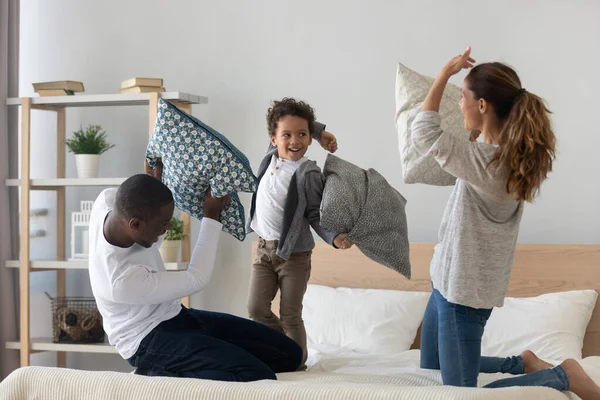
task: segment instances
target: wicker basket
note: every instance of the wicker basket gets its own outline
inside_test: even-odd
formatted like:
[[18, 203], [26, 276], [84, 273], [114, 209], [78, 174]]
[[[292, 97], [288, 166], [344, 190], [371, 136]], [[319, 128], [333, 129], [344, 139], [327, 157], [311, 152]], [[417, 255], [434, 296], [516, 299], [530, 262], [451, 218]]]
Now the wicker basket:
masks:
[[46, 293], [51, 302], [53, 335], [53, 342], [58, 343], [95, 343], [104, 342], [105, 338], [105, 334], [102, 324], [102, 318], [97, 308], [94, 298], [84, 297], [52, 297]]

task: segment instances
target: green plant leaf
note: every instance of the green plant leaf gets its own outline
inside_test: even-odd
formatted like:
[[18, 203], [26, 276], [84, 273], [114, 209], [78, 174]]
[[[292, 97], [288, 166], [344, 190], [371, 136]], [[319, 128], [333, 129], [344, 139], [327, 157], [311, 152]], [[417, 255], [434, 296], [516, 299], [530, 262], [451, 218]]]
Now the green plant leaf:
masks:
[[184, 225], [183, 221], [173, 216], [170, 221], [171, 228], [168, 230], [164, 240], [182, 240], [185, 238], [184, 229]]
[[89, 125], [85, 130], [80, 125], [80, 129], [74, 132], [72, 138], [67, 139], [66, 142], [69, 152], [76, 154], [97, 154], [99, 155], [114, 147], [114, 144], [109, 143], [106, 138], [106, 134], [99, 125]]

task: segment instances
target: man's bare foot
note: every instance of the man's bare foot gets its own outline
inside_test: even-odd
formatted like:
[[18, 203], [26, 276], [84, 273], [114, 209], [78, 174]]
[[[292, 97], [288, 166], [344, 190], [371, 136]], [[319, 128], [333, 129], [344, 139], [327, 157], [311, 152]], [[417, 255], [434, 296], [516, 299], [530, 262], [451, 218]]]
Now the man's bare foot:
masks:
[[540, 359], [530, 350], [526, 350], [520, 355], [523, 361], [524, 365], [524, 370], [526, 374], [544, 369], [552, 368], [554, 366]]
[[568, 389], [584, 400], [600, 400], [600, 388], [583, 369], [579, 363], [572, 359], [567, 359], [560, 365], [565, 371], [569, 379], [570, 388]]

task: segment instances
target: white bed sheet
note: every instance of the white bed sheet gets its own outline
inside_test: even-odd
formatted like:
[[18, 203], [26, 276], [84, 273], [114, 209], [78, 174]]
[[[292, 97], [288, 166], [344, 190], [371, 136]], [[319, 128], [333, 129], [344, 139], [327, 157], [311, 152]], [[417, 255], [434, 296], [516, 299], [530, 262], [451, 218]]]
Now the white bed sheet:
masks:
[[420, 350], [411, 350], [400, 353], [384, 355], [365, 354], [349, 350], [320, 345], [310, 345], [307, 362], [308, 371], [315, 373], [322, 372], [332, 372], [355, 375], [365, 374], [380, 375], [391, 375], [395, 373], [401, 373], [414, 371], [419, 368], [419, 364]]
[[[409, 350], [402, 353], [383, 355], [364, 354], [349, 350], [320, 345], [309, 345], [309, 353], [307, 363], [309, 374], [337, 374], [363, 376], [368, 375], [373, 375], [390, 377], [399, 376], [408, 377], [413, 375], [415, 384], [442, 385], [441, 372], [420, 369], [420, 350]], [[592, 356], [578, 361], [595, 382], [600, 383], [600, 357]], [[509, 374], [480, 374], [477, 386], [482, 387], [494, 381], [513, 376]], [[297, 379], [295, 374], [281, 374], [280, 380]], [[579, 399], [579, 397], [571, 393], [566, 393], [564, 398], [573, 399]], [[559, 360], [546, 360], [555, 365], [560, 364]]]
[[[237, 383], [178, 378], [154, 378], [122, 373], [82, 371], [59, 368], [33, 367], [20, 369], [0, 383], [0, 400], [31, 400], [35, 399], [78, 400], [106, 399], [119, 400], [153, 399], [162, 400], [187, 400], [210, 399], [235, 400], [263, 399], [310, 400], [370, 400], [391, 399], [418, 400], [473, 400], [534, 399], [561, 400], [578, 399], [575, 395], [539, 387], [518, 387], [498, 389], [463, 388], [442, 386], [439, 371], [419, 370], [419, 351], [413, 350], [397, 354], [377, 356], [324, 347], [318, 348], [312, 347], [309, 354], [309, 371], [279, 374], [278, 381], [263, 381], [248, 383]], [[600, 382], [600, 357], [589, 357], [580, 362], [595, 381]], [[481, 375], [480, 384], [484, 385], [504, 376], [496, 375]]]

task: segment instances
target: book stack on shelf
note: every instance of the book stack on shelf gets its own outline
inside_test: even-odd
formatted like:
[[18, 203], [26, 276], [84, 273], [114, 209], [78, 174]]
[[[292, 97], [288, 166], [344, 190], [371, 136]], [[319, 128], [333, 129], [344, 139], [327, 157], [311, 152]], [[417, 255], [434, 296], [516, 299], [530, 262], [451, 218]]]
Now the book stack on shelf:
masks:
[[120, 93], [149, 93], [156, 92], [161, 93], [165, 91], [163, 84], [163, 79], [159, 78], [142, 78], [136, 77], [121, 82], [121, 86]]
[[41, 82], [32, 84], [35, 92], [41, 96], [61, 96], [72, 95], [79, 92], [84, 92], [84, 86], [82, 82], [74, 81], [53, 81], [49, 82]]

